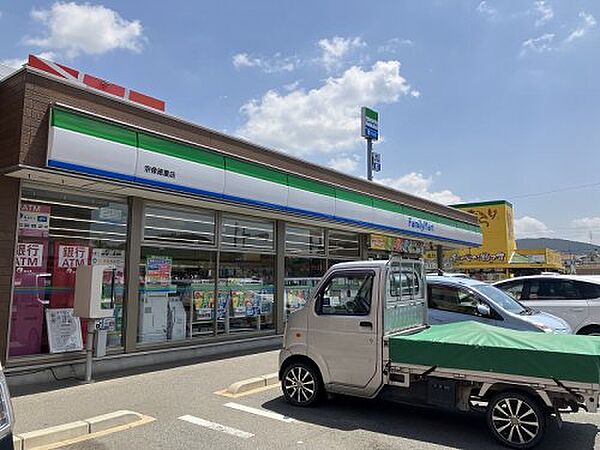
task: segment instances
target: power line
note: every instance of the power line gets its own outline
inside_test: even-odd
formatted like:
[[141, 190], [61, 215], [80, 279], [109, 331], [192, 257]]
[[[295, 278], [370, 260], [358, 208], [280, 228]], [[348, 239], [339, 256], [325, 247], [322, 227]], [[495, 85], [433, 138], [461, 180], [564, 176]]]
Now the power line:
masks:
[[556, 193], [569, 191], [590, 188], [600, 186], [600, 182], [592, 183], [574, 186], [570, 186], [547, 191], [543, 191], [535, 193], [522, 194], [518, 195], [508, 196], [508, 199], [512, 200], [513, 199], [526, 198], [545, 195]]

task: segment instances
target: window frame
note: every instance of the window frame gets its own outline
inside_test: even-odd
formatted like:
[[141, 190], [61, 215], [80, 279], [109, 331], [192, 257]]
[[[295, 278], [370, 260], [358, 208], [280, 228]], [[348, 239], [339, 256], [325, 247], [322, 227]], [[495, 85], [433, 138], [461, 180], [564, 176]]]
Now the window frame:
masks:
[[[333, 273], [325, 279], [315, 296], [314, 313], [320, 317], [365, 317], [370, 316], [373, 310], [372, 305], [374, 284], [376, 276], [375, 270], [361, 269], [359, 270], [345, 270]], [[368, 311], [365, 313], [352, 313], [336, 314], [322, 313], [322, 305], [323, 295], [326, 289], [330, 284], [331, 280], [338, 277], [356, 276], [359, 275], [366, 275], [372, 279], [369, 307]]]

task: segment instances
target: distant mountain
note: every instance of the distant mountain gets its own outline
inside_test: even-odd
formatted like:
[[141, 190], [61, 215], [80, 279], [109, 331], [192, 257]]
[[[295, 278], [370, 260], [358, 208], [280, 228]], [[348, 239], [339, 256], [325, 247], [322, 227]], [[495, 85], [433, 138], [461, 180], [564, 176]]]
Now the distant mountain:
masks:
[[600, 251], [600, 246], [578, 241], [566, 240], [567, 239], [544, 238], [528, 238], [524, 239], [517, 239], [517, 248], [522, 249], [545, 248], [549, 248], [561, 252], [579, 254], [587, 254], [593, 251]]

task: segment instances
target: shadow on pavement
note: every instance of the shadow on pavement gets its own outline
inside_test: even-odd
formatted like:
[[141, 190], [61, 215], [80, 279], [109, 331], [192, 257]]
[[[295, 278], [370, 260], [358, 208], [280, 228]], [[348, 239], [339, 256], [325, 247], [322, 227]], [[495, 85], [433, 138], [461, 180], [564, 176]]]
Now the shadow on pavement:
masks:
[[[262, 408], [311, 424], [342, 431], [362, 430], [434, 444], [466, 450], [497, 449], [506, 448], [496, 443], [489, 432], [483, 414], [463, 413], [398, 404], [376, 400], [369, 400], [350, 397], [336, 396], [314, 408], [303, 408], [289, 405], [282, 396], [262, 404]], [[563, 429], [559, 430], [554, 421], [550, 421], [545, 439], [538, 449], [543, 450], [562, 450], [567, 449], [590, 450], [594, 449], [597, 430], [597, 425], [571, 422], [564, 422]]]
[[[204, 362], [222, 360], [243, 356], [264, 353], [279, 349], [280, 344], [258, 349], [252, 349], [230, 352], [226, 352], [215, 355], [200, 357], [165, 363], [135, 367], [108, 373], [94, 374], [94, 381], [102, 381], [146, 373], [154, 372], [198, 364]], [[10, 375], [7, 376], [11, 397], [16, 397], [50, 391], [84, 384], [82, 378], [74, 376], [62, 377], [56, 375], [53, 368], [43, 368], [39, 369], [33, 369], [31, 373], [48, 371], [55, 380], [51, 383], [21, 385], [17, 384], [12, 384]]]

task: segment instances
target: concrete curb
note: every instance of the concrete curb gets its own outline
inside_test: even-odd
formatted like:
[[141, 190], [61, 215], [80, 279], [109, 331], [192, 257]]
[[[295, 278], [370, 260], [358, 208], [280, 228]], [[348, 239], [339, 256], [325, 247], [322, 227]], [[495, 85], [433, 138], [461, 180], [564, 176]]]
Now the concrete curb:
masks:
[[226, 389], [224, 393], [233, 396], [238, 396], [245, 393], [259, 389], [272, 386], [278, 384], [278, 375], [279, 374], [275, 373], [265, 375], [236, 382], [232, 384]]
[[24, 450], [28, 450], [52, 447], [59, 443], [85, 439], [94, 434], [130, 425], [134, 425], [138, 422], [147, 421], [148, 417], [132, 411], [122, 410], [82, 420], [60, 425], [25, 433], [21, 433], [14, 436], [15, 449]]

